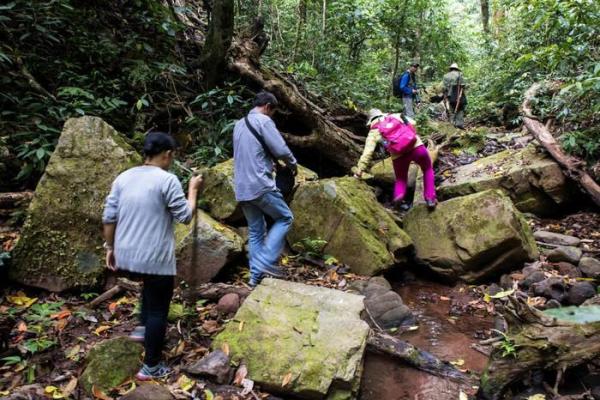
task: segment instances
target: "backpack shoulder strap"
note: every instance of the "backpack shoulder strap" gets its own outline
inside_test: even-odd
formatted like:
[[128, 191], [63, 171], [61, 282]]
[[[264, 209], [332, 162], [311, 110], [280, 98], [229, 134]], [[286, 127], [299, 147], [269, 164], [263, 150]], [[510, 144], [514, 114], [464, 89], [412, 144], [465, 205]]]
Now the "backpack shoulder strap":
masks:
[[268, 157], [275, 161], [276, 159], [264, 141], [264, 140], [250, 122], [248, 117], [247, 114], [244, 118], [245, 123], [248, 128], [253, 135], [259, 143], [260, 143]]

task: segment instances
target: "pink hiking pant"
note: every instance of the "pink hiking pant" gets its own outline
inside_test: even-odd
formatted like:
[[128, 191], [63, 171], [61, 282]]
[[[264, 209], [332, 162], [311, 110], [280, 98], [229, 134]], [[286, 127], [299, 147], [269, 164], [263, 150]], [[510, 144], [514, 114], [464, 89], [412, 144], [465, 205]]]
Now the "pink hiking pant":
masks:
[[394, 190], [394, 201], [398, 201], [403, 199], [406, 193], [409, 166], [411, 162], [417, 163], [423, 172], [424, 190], [424, 196], [425, 200], [435, 200], [436, 196], [433, 166], [427, 149], [423, 144], [416, 147], [411, 151], [393, 160], [393, 164], [396, 180]]

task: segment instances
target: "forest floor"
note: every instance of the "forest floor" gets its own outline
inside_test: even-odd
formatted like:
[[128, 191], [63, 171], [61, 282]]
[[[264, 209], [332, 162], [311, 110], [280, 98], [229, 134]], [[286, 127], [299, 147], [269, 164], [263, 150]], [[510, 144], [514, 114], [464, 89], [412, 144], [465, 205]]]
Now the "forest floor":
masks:
[[[86, 398], [78, 383], [86, 355], [95, 344], [106, 339], [127, 335], [137, 323], [137, 306], [139, 293], [128, 290], [93, 308], [88, 303], [101, 293], [76, 293], [54, 294], [39, 290], [9, 285], [0, 295], [0, 333], [8, 342], [8, 347], [0, 350], [0, 398], [17, 393], [29, 393], [32, 398]], [[478, 375], [485, 369], [491, 348], [481, 343], [492, 336], [498, 322], [494, 302], [486, 298], [487, 286], [459, 284], [450, 286], [440, 283], [417, 271], [407, 271], [390, 277], [394, 289], [418, 318], [419, 327], [389, 332], [453, 364], [458, 368]], [[187, 302], [180, 287], [175, 294], [167, 337], [166, 353], [167, 361], [174, 371], [163, 383], [177, 399], [216, 398], [204, 383], [188, 378], [181, 368], [200, 359], [209, 352], [212, 340], [231, 316], [220, 311], [214, 301]], [[448, 381], [404, 366], [383, 356], [368, 354], [366, 360], [360, 398], [365, 400], [409, 398], [414, 399], [457, 399], [458, 386]], [[351, 273], [342, 265], [327, 265], [321, 261], [288, 254], [281, 265], [289, 271], [289, 280], [344, 290], [352, 281], [368, 279]], [[535, 228], [576, 236], [586, 241], [587, 251], [591, 254], [600, 254], [600, 214], [586, 210], [576, 209], [560, 218], [548, 219], [528, 218], [530, 225]], [[505, 139], [513, 133], [498, 133], [487, 141], [476, 154], [446, 152], [440, 155], [438, 173], [451, 173], [452, 169], [507, 148]], [[0, 227], [0, 238], [4, 252], [11, 250], [20, 233], [17, 225]], [[138, 383], [130, 380], [105, 393], [96, 392], [96, 399], [117, 398], [133, 390]], [[248, 272], [241, 266], [227, 276], [227, 283], [243, 287]], [[238, 398], [266, 398], [270, 395], [256, 391]]]

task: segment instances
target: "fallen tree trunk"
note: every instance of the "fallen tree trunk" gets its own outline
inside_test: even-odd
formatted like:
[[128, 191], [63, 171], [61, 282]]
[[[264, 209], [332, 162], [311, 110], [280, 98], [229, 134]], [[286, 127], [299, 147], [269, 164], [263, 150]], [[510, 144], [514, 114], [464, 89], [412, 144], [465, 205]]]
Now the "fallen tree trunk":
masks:
[[16, 208], [21, 207], [25, 208], [33, 197], [33, 192], [29, 191], [23, 192], [8, 192], [0, 193], [0, 208], [4, 209], [7, 208]]
[[214, 301], [218, 301], [223, 296], [227, 294], [234, 293], [238, 295], [242, 301], [249, 295], [251, 291], [248, 287], [222, 283], [208, 283], [197, 286], [188, 288], [183, 291], [183, 297], [187, 300], [192, 301], [196, 301], [200, 299], [204, 299]]
[[492, 354], [489, 364], [481, 379], [481, 383], [477, 398], [483, 400], [501, 400], [509, 385], [527, 377], [529, 373], [538, 370], [557, 370], [558, 376], [554, 389], [556, 391], [563, 370], [588, 362], [600, 356], [600, 322], [580, 324], [556, 320], [529, 306], [525, 302], [514, 297], [510, 297], [504, 315], [507, 321], [509, 329], [503, 341], [505, 349], [509, 347], [514, 349], [514, 354], [504, 356], [502, 346], [496, 347]]
[[286, 115], [278, 125], [288, 143], [293, 146], [312, 150], [323, 155], [344, 169], [348, 170], [355, 164], [361, 153], [361, 149], [364, 138], [338, 126], [326, 114], [326, 110], [302, 93], [295, 84], [280, 74], [266, 67], [260, 65], [259, 58], [266, 44], [265, 40], [257, 40], [265, 34], [261, 32], [253, 32], [245, 37], [236, 39], [229, 50], [229, 62], [228, 67], [230, 71], [257, 86], [271, 92], [278, 98]]
[[565, 170], [566, 175], [580, 184], [583, 189], [589, 194], [596, 205], [600, 207], [600, 187], [585, 170], [585, 162], [575, 157], [565, 154], [560, 145], [556, 141], [546, 126], [533, 115], [531, 104], [537, 93], [543, 86], [541, 83], [534, 83], [525, 93], [525, 97], [522, 106], [524, 124], [532, 135], [539, 141], [550, 154]]
[[372, 331], [367, 342], [367, 350], [374, 353], [387, 355], [400, 360], [412, 367], [445, 379], [449, 379], [459, 383], [472, 386], [475, 382], [474, 378], [465, 374], [457, 369], [451, 364], [441, 360], [433, 355], [414, 346], [407, 342], [379, 332]]

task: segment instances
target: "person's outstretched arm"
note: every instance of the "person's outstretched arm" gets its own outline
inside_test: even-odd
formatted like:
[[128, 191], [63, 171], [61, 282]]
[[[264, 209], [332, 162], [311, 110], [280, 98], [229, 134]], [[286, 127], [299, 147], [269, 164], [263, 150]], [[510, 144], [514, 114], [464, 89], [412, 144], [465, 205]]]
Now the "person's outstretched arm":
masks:
[[181, 185], [181, 184], [175, 175], [171, 175], [166, 182], [163, 191], [168, 209], [175, 220], [180, 223], [187, 224], [191, 222], [197, 207], [197, 196], [201, 189], [203, 182], [202, 175], [195, 176], [190, 179], [187, 200], [186, 198]]
[[275, 157], [279, 160], [283, 160], [287, 166], [295, 170], [297, 169], [297, 161], [280, 133], [277, 129], [273, 121], [269, 119], [262, 126], [261, 133], [266, 144], [273, 155]]
[[102, 218], [103, 224], [103, 236], [105, 241], [106, 257], [105, 261], [106, 263], [106, 267], [111, 270], [116, 270], [116, 266], [114, 254], [114, 242], [116, 227], [118, 220], [118, 212], [120, 189], [117, 181], [114, 181], [110, 193], [106, 199]]
[[356, 167], [355, 176], [360, 177], [362, 173], [366, 171], [370, 165], [372, 157], [376, 148], [377, 144], [381, 138], [380, 132], [376, 129], [371, 129], [368, 134], [362, 154], [360, 158]]

